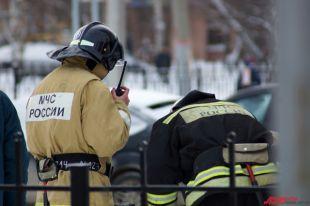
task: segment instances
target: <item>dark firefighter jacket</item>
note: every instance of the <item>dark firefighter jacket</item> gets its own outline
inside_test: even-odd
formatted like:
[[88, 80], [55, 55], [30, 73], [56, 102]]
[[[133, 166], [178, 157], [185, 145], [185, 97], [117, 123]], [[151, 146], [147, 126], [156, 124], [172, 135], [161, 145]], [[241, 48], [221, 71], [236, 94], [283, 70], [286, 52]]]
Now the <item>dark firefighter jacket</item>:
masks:
[[[229, 186], [229, 169], [223, 162], [220, 147], [224, 144], [229, 132], [234, 131], [237, 135], [235, 143], [263, 143], [271, 141], [272, 134], [267, 130], [254, 118], [252, 114], [237, 104], [217, 100], [213, 94], [204, 93], [197, 91], [192, 91], [187, 95], [174, 107], [174, 111], [160, 119], [154, 124], [147, 152], [147, 175], [149, 184], [165, 184], [174, 185], [182, 182], [190, 186]], [[270, 164], [253, 166], [254, 175], [258, 175], [257, 180], [260, 185], [266, 185], [275, 181], [275, 177], [276, 169], [273, 163]], [[176, 201], [176, 192], [158, 191], [147, 194], [148, 203], [154, 205], [165, 205]], [[240, 165], [236, 165], [237, 185], [250, 186], [246, 173]], [[204, 192], [188, 192], [186, 196], [186, 205], [192, 205], [206, 195]]]
[[[14, 133], [18, 132], [22, 132], [20, 122], [18, 117], [17, 112], [13, 104], [7, 95], [0, 90], [0, 151], [0, 184], [16, 184], [16, 159], [14, 145]], [[22, 167], [23, 183], [26, 183], [28, 174], [27, 170], [28, 166], [28, 155], [26, 145], [24, 138], [22, 138], [21, 147], [22, 163]], [[0, 191], [0, 206], [15, 205], [16, 200], [15, 197], [15, 192], [4, 191]], [[24, 194], [22, 202], [26, 201], [25, 200], [25, 196]]]

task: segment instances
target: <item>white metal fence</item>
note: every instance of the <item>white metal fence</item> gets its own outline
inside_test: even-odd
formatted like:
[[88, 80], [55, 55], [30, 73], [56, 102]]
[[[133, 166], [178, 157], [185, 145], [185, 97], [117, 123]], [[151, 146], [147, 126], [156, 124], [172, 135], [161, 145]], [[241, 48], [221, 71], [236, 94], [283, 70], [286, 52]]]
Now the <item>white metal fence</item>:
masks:
[[[199, 62], [192, 65], [190, 69], [191, 89], [197, 89], [202, 91], [216, 94], [217, 98], [224, 99], [235, 93], [237, 90], [238, 81], [240, 73], [244, 66], [243, 64], [235, 65], [231, 65], [220, 63], [211, 63]], [[141, 72], [130, 72], [130, 70], [126, 73], [125, 80], [126, 84], [131, 88], [136, 88], [152, 90], [176, 94], [179, 94], [179, 87], [182, 82], [179, 82], [178, 73], [175, 66], [170, 68], [169, 67], [168, 82], [165, 82], [155, 67], [149, 66], [148, 68], [144, 68], [139, 71]], [[258, 65], [257, 67], [260, 74], [262, 84], [267, 83], [273, 81], [273, 70], [267, 65]]]

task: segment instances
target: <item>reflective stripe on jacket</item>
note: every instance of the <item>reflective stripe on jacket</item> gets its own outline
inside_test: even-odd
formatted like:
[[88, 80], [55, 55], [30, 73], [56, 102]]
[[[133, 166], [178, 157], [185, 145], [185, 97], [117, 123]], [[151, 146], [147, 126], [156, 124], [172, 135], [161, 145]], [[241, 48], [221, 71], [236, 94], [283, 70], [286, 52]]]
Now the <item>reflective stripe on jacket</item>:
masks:
[[152, 204], [157, 205], [164, 205], [169, 204], [175, 201], [176, 201], [177, 197], [177, 192], [172, 192], [174, 193], [164, 194], [157, 194], [147, 193], [147, 201]]

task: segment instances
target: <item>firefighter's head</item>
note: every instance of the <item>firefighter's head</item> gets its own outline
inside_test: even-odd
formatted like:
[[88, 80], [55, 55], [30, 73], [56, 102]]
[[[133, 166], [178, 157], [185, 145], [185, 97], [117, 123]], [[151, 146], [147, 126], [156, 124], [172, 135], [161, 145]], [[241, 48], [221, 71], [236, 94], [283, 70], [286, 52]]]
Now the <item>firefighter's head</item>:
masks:
[[[116, 35], [106, 26], [99, 22], [92, 22], [92, 23], [85, 25], [78, 29], [73, 38], [69, 46], [64, 47], [55, 51], [49, 52], [48, 55], [50, 58], [62, 61], [67, 58], [76, 56], [83, 57], [87, 59], [86, 63], [89, 69], [93, 70], [94, 73], [106, 74], [113, 69], [116, 63], [124, 58], [123, 48]], [[106, 71], [101, 71], [104, 67]]]

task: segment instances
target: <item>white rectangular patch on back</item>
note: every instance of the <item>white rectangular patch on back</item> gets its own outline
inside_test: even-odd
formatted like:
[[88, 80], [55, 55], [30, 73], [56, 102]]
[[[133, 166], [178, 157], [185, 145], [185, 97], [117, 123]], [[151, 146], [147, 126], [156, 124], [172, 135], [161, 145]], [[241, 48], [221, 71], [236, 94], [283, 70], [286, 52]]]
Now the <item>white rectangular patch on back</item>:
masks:
[[27, 106], [26, 119], [27, 122], [34, 121], [42, 121], [55, 119], [60, 120], [70, 120], [71, 118], [71, 112], [74, 93], [66, 93], [58, 92], [56, 93], [50, 93], [35, 95], [30, 97], [29, 101]]

